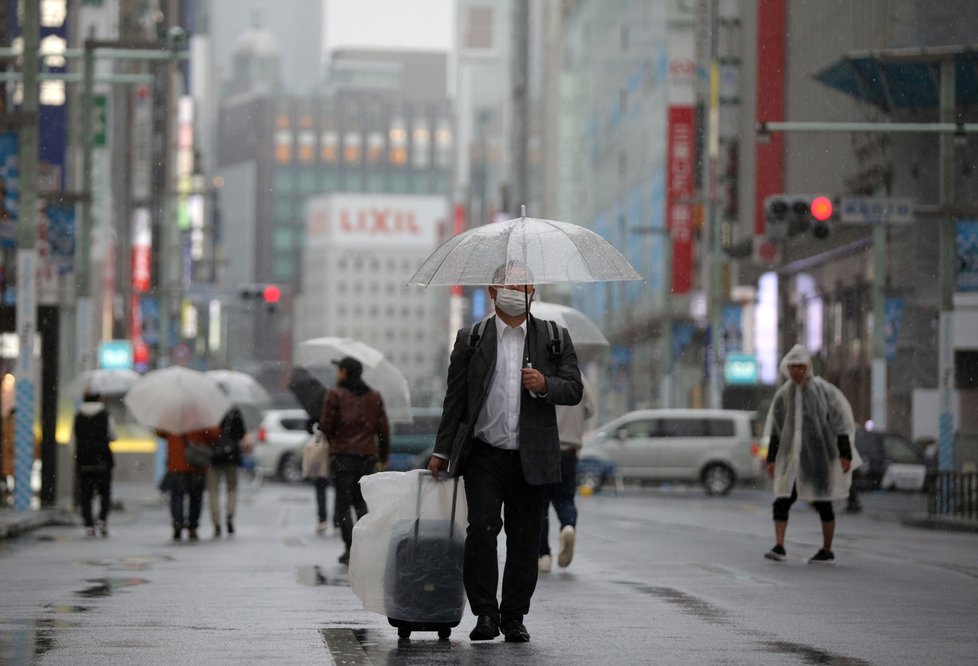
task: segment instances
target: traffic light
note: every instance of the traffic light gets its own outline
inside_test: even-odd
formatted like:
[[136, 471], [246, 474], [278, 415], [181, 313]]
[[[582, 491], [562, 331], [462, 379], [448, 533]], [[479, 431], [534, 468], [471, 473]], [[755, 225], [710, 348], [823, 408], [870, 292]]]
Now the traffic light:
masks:
[[782, 241], [810, 230], [816, 239], [825, 239], [829, 234], [829, 221], [833, 219], [835, 206], [829, 197], [822, 195], [792, 194], [775, 194], [764, 198], [764, 207], [768, 240]]
[[282, 295], [282, 291], [281, 287], [275, 284], [267, 283], [248, 283], [239, 286], [239, 295], [244, 300], [261, 300], [265, 305], [269, 312], [274, 312], [276, 304], [280, 301]]

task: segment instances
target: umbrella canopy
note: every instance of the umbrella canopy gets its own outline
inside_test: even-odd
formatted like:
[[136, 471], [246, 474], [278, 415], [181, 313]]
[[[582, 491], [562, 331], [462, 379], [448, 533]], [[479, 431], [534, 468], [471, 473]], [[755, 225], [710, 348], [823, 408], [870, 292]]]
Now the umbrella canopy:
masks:
[[104, 396], [125, 394], [141, 377], [134, 369], [100, 369], [82, 372], [72, 384], [71, 392], [80, 397], [86, 393], [96, 393]]
[[582, 312], [574, 308], [568, 306], [541, 301], [533, 301], [531, 308], [531, 314], [538, 319], [551, 320], [567, 328], [575, 349], [579, 356], [596, 353], [609, 346], [609, 342], [595, 322]]
[[215, 379], [225, 392], [232, 403], [241, 406], [260, 406], [269, 407], [272, 403], [271, 397], [265, 388], [252, 376], [242, 372], [227, 370], [212, 370], [204, 373]]
[[322, 405], [327, 389], [325, 385], [305, 368], [301, 367], [295, 367], [289, 380], [288, 387], [303, 408], [311, 418], [318, 419], [321, 415]]
[[325, 386], [330, 387], [335, 383], [336, 367], [331, 362], [346, 356], [354, 357], [363, 364], [363, 381], [379, 392], [383, 398], [388, 418], [392, 422], [412, 422], [411, 401], [409, 386], [406, 378], [400, 370], [384, 357], [383, 353], [355, 339], [334, 337], [321, 337], [301, 342], [298, 347], [298, 364], [302, 366]]
[[637, 280], [642, 279], [624, 256], [611, 244], [593, 231], [574, 224], [525, 216], [470, 229], [449, 239], [427, 258], [409, 281], [408, 285], [466, 285], [521, 284], [528, 282], [525, 272], [521, 270], [500, 280], [495, 275], [498, 268], [512, 262], [528, 269], [533, 284]]
[[216, 380], [204, 373], [178, 366], [152, 371], [143, 376], [126, 394], [123, 401], [134, 417], [146, 426], [178, 435], [218, 425], [232, 404]]

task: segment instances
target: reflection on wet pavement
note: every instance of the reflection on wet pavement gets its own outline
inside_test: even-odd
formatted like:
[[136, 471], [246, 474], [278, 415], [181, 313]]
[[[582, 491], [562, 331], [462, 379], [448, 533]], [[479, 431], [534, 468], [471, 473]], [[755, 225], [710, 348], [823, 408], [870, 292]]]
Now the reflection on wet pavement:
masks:
[[870, 662], [856, 658], [833, 654], [812, 647], [790, 642], [774, 641], [762, 643], [768, 650], [774, 653], [798, 657], [805, 663], [832, 666], [870, 666]]
[[76, 595], [85, 598], [100, 598], [110, 596], [113, 592], [122, 588], [148, 583], [146, 579], [134, 577], [126, 578], [108, 578], [88, 579], [86, 582], [95, 584], [85, 589], [77, 592]]
[[345, 576], [335, 576], [331, 578], [326, 576], [319, 565], [313, 566], [305, 566], [297, 568], [297, 579], [300, 583], [311, 586], [319, 586], [323, 585], [338, 586], [349, 586], [349, 579]]
[[9, 621], [0, 622], [0, 664], [32, 664], [37, 662], [39, 657], [47, 652], [54, 646], [56, 629], [75, 625], [55, 618], [44, 618], [35, 620]]
[[154, 562], [175, 561], [174, 557], [167, 555], [137, 555], [120, 558], [112, 559], [87, 560], [83, 563], [95, 566], [103, 566], [113, 570], [147, 570]]

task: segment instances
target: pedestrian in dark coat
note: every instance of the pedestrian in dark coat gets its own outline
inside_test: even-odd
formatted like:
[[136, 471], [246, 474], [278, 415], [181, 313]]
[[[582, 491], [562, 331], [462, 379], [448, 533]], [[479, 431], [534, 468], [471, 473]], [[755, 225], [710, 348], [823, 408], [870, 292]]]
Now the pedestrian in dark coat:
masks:
[[96, 393], [86, 393], [74, 419], [73, 432], [75, 447], [75, 462], [80, 494], [81, 509], [87, 536], [95, 536], [95, 524], [92, 512], [92, 505], [95, 493], [99, 494], [100, 502], [98, 521], [98, 529], [102, 536], [108, 536], [107, 520], [111, 507], [111, 488], [114, 457], [109, 445], [115, 438], [113, 421], [100, 395]]

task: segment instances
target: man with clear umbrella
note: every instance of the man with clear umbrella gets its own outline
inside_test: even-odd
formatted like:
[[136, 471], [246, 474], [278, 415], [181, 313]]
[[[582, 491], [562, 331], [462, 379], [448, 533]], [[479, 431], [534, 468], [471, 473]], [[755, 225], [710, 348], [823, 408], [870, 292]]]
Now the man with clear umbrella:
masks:
[[[583, 390], [575, 350], [565, 329], [559, 349], [551, 342], [546, 323], [529, 316], [529, 305], [534, 293], [532, 278], [524, 263], [508, 262], [498, 267], [488, 291], [496, 313], [476, 335], [477, 328], [459, 330], [451, 357], [443, 412], [429, 469], [437, 480], [442, 472], [464, 476], [469, 522], [466, 535], [463, 574], [465, 590], [478, 623], [470, 634], [471, 641], [492, 640], [502, 631], [507, 642], [526, 642], [531, 638], [523, 622], [535, 589], [544, 486], [561, 480], [560, 449], [554, 405], [579, 403]], [[497, 536], [506, 525], [506, 552], [501, 599], [497, 600], [498, 573]]]
[[335, 513], [339, 518], [345, 550], [338, 560], [343, 564], [349, 563], [353, 524], [351, 508], [356, 510], [357, 520], [368, 512], [358, 484], [361, 477], [372, 473], [387, 463], [389, 448], [390, 428], [383, 400], [379, 393], [368, 386], [362, 379], [363, 365], [357, 359], [347, 356], [332, 362], [337, 366], [335, 387], [329, 390], [324, 399], [319, 425], [320, 430], [330, 445], [331, 465], [335, 490]]

